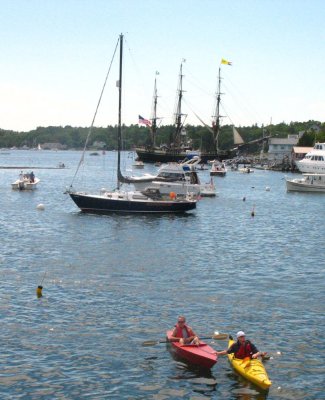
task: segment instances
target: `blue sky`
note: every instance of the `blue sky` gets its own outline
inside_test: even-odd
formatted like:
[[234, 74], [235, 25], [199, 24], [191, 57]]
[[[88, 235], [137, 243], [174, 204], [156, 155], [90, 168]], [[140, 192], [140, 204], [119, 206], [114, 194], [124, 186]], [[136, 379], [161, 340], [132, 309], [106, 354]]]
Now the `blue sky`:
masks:
[[[319, 0], [78, 0], [0, 0], [1, 57], [0, 68], [0, 128], [26, 131], [41, 126], [90, 126], [99, 96], [119, 34], [125, 34], [123, 108], [122, 118], [125, 124], [137, 124], [138, 114], [150, 118], [155, 71], [159, 71], [158, 81], [159, 103], [158, 112], [163, 124], [172, 124], [180, 62], [184, 57], [184, 113], [188, 114], [186, 122], [200, 125], [193, 111], [209, 124], [213, 110], [218, 70], [221, 58], [231, 61], [233, 66], [222, 65], [222, 104], [223, 124], [232, 123], [238, 126], [310, 120], [324, 121], [325, 99], [325, 1]], [[95, 124], [103, 126], [117, 123], [117, 66], [115, 62]]]

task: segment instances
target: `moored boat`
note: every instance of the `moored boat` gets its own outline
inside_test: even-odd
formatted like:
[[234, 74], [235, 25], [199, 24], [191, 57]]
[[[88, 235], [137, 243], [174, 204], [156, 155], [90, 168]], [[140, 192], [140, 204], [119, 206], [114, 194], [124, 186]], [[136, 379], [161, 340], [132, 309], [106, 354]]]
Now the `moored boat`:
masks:
[[238, 168], [238, 171], [242, 173], [251, 173], [255, 172], [249, 167], [245, 166], [241, 168]]
[[14, 182], [11, 185], [12, 189], [15, 190], [34, 190], [38, 187], [37, 186], [40, 181], [40, 179], [35, 177], [33, 172], [29, 173], [25, 173], [21, 172], [18, 179]]
[[325, 173], [325, 143], [315, 143], [314, 148], [309, 152], [306, 155], [302, 160], [296, 162], [296, 165], [300, 172], [305, 173]]
[[[233, 353], [228, 355], [228, 359], [231, 365], [235, 371], [249, 381], [253, 383], [264, 390], [268, 390], [272, 383], [269, 379], [267, 373], [263, 364], [259, 359], [251, 359], [248, 357], [241, 359], [235, 358]], [[234, 343], [234, 339], [229, 339], [228, 348]]]
[[[200, 367], [210, 369], [216, 364], [217, 360], [217, 356], [215, 350], [210, 346], [201, 340], [199, 345], [192, 345], [190, 344], [182, 345], [178, 342], [174, 342], [170, 342], [172, 348], [176, 355], [185, 360], [191, 364], [196, 365]], [[172, 333], [172, 329], [167, 332], [167, 340], [170, 340]]]
[[219, 176], [223, 177], [225, 176], [227, 171], [226, 167], [224, 163], [220, 163], [219, 161], [214, 161], [210, 170], [210, 176]]
[[[122, 77], [123, 35], [121, 34], [119, 38], [120, 50], [119, 77], [118, 84], [119, 98], [117, 140], [118, 146], [117, 169], [117, 188], [112, 191], [102, 189], [99, 194], [93, 194], [82, 191], [74, 191], [71, 185], [67, 192], [78, 207], [84, 212], [100, 214], [107, 214], [112, 212], [119, 213], [183, 213], [195, 209], [197, 200], [190, 196], [185, 196], [185, 198], [179, 199], [174, 192], [170, 192], [167, 196], [163, 194], [156, 188], [146, 186], [145, 190], [139, 191], [126, 191], [121, 189], [121, 184], [125, 181], [120, 168], [121, 164], [122, 132], [121, 112], [122, 98]], [[83, 152], [78, 168], [80, 167], [84, 157]]]
[[287, 191], [311, 192], [325, 193], [325, 174], [305, 173], [307, 174], [303, 174], [303, 178], [299, 178], [291, 179], [286, 178], [286, 183]]

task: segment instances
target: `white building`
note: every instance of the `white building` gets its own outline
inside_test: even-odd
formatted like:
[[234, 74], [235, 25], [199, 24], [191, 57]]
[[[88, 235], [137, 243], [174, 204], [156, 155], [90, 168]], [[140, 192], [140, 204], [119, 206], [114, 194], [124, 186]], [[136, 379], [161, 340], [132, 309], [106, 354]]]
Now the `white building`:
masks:
[[298, 135], [288, 135], [288, 138], [273, 138], [269, 139], [269, 141], [268, 160], [281, 162], [286, 159], [291, 161], [291, 156], [293, 147], [297, 145], [299, 139]]

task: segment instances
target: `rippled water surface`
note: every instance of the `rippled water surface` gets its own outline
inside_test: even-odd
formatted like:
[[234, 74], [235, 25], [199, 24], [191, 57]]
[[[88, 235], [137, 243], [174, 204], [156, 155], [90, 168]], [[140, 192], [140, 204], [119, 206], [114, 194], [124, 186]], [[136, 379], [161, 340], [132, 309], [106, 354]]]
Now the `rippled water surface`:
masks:
[[[19, 175], [18, 169], [0, 169], [0, 210], [1, 336], [0, 399], [206, 399], [322, 399], [324, 388], [324, 239], [325, 194], [286, 193], [284, 174], [260, 170], [248, 175], [229, 171], [225, 178], [214, 177], [219, 197], [200, 200], [196, 211], [186, 216], [144, 216], [122, 215], [100, 216], [81, 214], [64, 191], [71, 183], [80, 156], [79, 152], [11, 151], [0, 154], [0, 166], [31, 166], [41, 182], [35, 193], [12, 191], [10, 185]], [[235, 375], [224, 356], [209, 372], [196, 370], [173, 358], [165, 344], [144, 348], [141, 343], [146, 340], [163, 340], [167, 329], [173, 326], [178, 314], [185, 314], [189, 323], [200, 336], [208, 336], [216, 331], [234, 334], [241, 328], [260, 350], [268, 351], [274, 357], [265, 364], [273, 384], [268, 394]], [[78, 174], [87, 188], [109, 187], [109, 181], [114, 176], [115, 152], [95, 157], [86, 154], [86, 166]], [[227, 341], [210, 341], [218, 351], [227, 347]], [[69, 167], [64, 169], [36, 169], [36, 167], [55, 167], [60, 161]], [[43, 281], [43, 298], [36, 298], [36, 288]], [[124, 163], [128, 171], [131, 167], [132, 160], [125, 152]], [[209, 181], [208, 170], [199, 173], [203, 181]], [[35, 209], [40, 202], [46, 206], [44, 212]], [[154, 166], [146, 165], [144, 172], [154, 172]], [[79, 177], [73, 185], [82, 189]], [[255, 218], [250, 217], [255, 205]]]

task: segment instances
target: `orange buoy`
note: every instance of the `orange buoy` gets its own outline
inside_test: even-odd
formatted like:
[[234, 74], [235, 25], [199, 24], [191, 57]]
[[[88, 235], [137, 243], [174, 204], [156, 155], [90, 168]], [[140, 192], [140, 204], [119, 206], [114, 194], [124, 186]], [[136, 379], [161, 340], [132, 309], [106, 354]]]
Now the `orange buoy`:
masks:
[[175, 200], [176, 198], [176, 193], [174, 192], [170, 192], [169, 195], [171, 200]]

